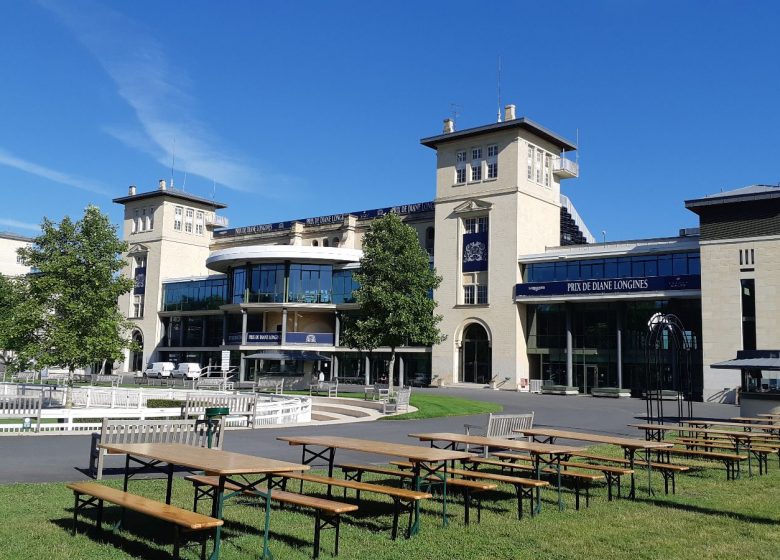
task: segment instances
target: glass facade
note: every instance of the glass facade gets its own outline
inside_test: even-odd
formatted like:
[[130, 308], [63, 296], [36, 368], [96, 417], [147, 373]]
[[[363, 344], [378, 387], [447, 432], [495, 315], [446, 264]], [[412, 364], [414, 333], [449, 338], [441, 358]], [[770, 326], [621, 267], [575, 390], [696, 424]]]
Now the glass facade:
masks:
[[598, 259], [563, 260], [558, 262], [554, 262], [530, 264], [525, 267], [524, 282], [541, 282], [586, 280], [608, 278], [620, 278], [658, 276], [697, 275], [701, 273], [699, 252], [685, 252], [653, 255], [625, 256], [612, 258]]
[[163, 326], [163, 338], [160, 346], [167, 347], [216, 347], [222, 345], [223, 315], [207, 315], [205, 316], [175, 316], [162, 318]]
[[284, 302], [285, 285], [285, 266], [282, 264], [264, 264], [251, 266], [247, 303], [280, 303]]
[[228, 302], [227, 297], [227, 277], [221, 276], [201, 280], [187, 281], [163, 284], [163, 311], [192, 311], [217, 309]]
[[354, 292], [359, 289], [359, 285], [355, 280], [353, 276], [354, 270], [333, 270], [333, 303], [339, 304], [346, 303], [355, 303]]
[[654, 313], [674, 314], [681, 320], [692, 348], [691, 361], [694, 394], [700, 399], [702, 390], [701, 303], [699, 299], [671, 299], [659, 300], [531, 305], [527, 305], [528, 351], [532, 379], [541, 379], [546, 384], [567, 385], [566, 362], [566, 317], [568, 304], [572, 334], [572, 383], [583, 392], [589, 392], [595, 387], [618, 387], [618, 328], [620, 331], [622, 362], [622, 387], [631, 389], [634, 396], [639, 396], [645, 373], [648, 321]]
[[288, 302], [303, 303], [354, 303], [353, 292], [359, 287], [353, 278], [353, 270], [333, 270], [332, 265], [285, 263], [251, 265], [232, 268], [228, 274], [230, 290], [229, 301], [234, 304], [247, 303], [284, 303]]
[[332, 265], [302, 264], [289, 264], [288, 301], [306, 303], [332, 303]]

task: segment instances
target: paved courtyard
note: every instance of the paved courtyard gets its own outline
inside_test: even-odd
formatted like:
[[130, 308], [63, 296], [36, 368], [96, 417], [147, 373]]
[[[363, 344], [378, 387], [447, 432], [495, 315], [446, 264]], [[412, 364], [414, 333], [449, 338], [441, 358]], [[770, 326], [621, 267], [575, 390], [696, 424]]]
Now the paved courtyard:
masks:
[[[637, 422], [645, 413], [645, 401], [633, 399], [601, 399], [585, 396], [569, 397], [461, 388], [416, 390], [493, 402], [503, 405], [505, 413], [535, 412], [535, 425], [634, 437], [641, 437], [638, 430], [627, 427], [629, 423]], [[422, 420], [398, 421], [382, 421], [322, 426], [309, 426], [228, 431], [224, 445], [226, 450], [291, 461], [300, 461], [300, 449], [275, 440], [278, 436], [292, 434], [337, 435], [403, 443], [415, 443], [406, 434], [424, 431], [443, 431], [462, 432], [464, 423], [482, 423], [485, 416], [459, 416]], [[84, 479], [88, 460], [91, 435], [61, 435], [57, 436], [0, 436], [0, 483], [22, 482], [68, 481]], [[733, 405], [694, 403], [694, 416], [706, 418], [727, 418], [739, 414], [739, 408]], [[339, 451], [338, 461], [368, 461], [371, 457], [364, 454], [353, 455]], [[108, 458], [106, 475], [124, 465], [121, 458]], [[668, 402], [667, 414], [675, 414], [674, 402]], [[376, 457], [374, 461], [381, 462], [383, 457]]]

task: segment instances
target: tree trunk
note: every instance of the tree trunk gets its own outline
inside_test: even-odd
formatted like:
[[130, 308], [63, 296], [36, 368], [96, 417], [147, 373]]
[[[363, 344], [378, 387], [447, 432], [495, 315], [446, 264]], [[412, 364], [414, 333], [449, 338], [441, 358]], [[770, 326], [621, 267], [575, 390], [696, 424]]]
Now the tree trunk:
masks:
[[393, 378], [395, 361], [396, 354], [395, 353], [395, 348], [391, 346], [391, 354], [389, 364], [388, 381], [389, 379], [389, 389], [390, 393], [394, 393], [394, 382]]
[[73, 388], [73, 383], [74, 367], [69, 365], [68, 377], [66, 389], [66, 393], [65, 408], [72, 408], [73, 406], [72, 392]]

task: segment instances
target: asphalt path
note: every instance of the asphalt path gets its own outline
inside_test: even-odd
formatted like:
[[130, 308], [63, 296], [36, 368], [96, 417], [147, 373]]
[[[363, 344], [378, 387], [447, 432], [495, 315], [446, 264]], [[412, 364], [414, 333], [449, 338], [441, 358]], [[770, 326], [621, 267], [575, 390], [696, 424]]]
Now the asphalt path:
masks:
[[[560, 396], [460, 388], [414, 390], [450, 395], [497, 403], [503, 406], [505, 413], [535, 413], [534, 427], [554, 427], [619, 436], [644, 437], [639, 431], [626, 425], [644, 420], [645, 402], [637, 399], [596, 398], [587, 396]], [[318, 426], [306, 426], [226, 431], [224, 449], [231, 451], [295, 462], [301, 461], [301, 449], [276, 440], [278, 436], [288, 435], [327, 435], [351, 437], [401, 443], [418, 443], [407, 435], [416, 432], [462, 432], [464, 423], [481, 424], [487, 420], [485, 415], [402, 421], [380, 421]], [[90, 435], [49, 435], [43, 436], [0, 436], [0, 483], [65, 481], [84, 480], [89, 459]], [[739, 414], [738, 406], [707, 403], [694, 403], [694, 416], [704, 418], [728, 418]], [[336, 462], [387, 462], [386, 457], [337, 450]], [[124, 464], [122, 457], [109, 457], [106, 461], [106, 477], [117, 476]], [[676, 414], [675, 402], [665, 402], [666, 415]], [[584, 442], [570, 442], [581, 447]]]

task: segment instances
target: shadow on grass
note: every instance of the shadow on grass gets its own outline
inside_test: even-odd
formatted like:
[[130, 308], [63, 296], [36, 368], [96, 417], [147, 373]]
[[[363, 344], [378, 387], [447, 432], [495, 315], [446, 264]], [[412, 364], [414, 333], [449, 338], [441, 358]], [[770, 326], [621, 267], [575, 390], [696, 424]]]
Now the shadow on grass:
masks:
[[649, 498], [638, 498], [635, 501], [692, 513], [717, 516], [725, 516], [742, 522], [763, 525], [778, 525], [780, 518], [770, 518], [753, 516], [731, 511], [708, 508], [689, 504], [664, 500], [657, 500]]

